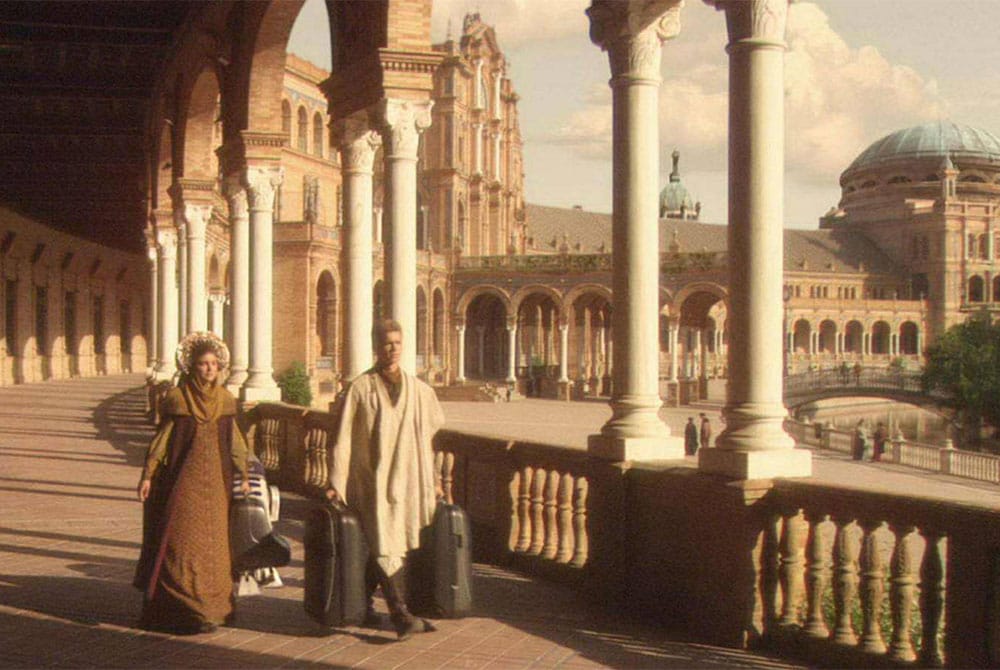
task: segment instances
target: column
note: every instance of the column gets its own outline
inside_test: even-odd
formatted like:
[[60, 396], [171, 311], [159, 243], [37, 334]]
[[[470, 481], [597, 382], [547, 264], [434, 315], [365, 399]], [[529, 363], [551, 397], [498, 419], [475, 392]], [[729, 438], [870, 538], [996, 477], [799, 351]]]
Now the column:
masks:
[[224, 323], [224, 308], [226, 297], [224, 293], [220, 292], [216, 292], [209, 297], [210, 317], [210, 330], [221, 338], [225, 337], [223, 325]]
[[508, 335], [508, 373], [505, 381], [512, 383], [516, 382], [516, 344], [517, 330], [516, 319], [507, 318], [506, 328]]
[[[158, 334], [159, 314], [159, 294], [160, 290], [156, 242], [155, 237], [150, 241], [151, 245], [147, 249], [150, 272], [150, 292], [148, 298], [150, 304], [146, 307], [149, 311], [149, 332], [143, 334], [146, 339], [148, 364], [147, 377], [152, 377], [155, 373], [157, 365], [159, 348]], [[66, 350], [70, 351], [70, 342], [66, 340], [65, 345]], [[67, 333], [68, 338], [76, 337], [74, 333]]]
[[241, 398], [246, 401], [280, 401], [280, 391], [273, 377], [272, 355], [273, 281], [273, 209], [275, 193], [283, 178], [283, 168], [269, 163], [249, 165], [246, 172], [246, 183], [249, 208], [249, 273], [250, 277], [249, 314], [249, 359], [248, 376], [241, 390]]
[[786, 326], [786, 350], [789, 354], [794, 353], [794, 332], [790, 327]]
[[420, 133], [431, 124], [431, 101], [414, 101], [387, 99], [384, 103], [383, 112], [385, 153], [386, 198], [389, 229], [385, 248], [385, 275], [388, 288], [388, 314], [400, 324], [404, 335], [401, 367], [412, 374], [416, 371], [416, 301], [415, 288], [417, 284], [416, 255], [416, 211], [417, 207], [416, 178], [417, 153]]
[[866, 330], [863, 334], [863, 348], [862, 353], [865, 357], [871, 354], [871, 333]]
[[923, 346], [923, 331], [918, 330], [916, 339], [917, 353], [918, 355], [923, 356], [924, 351]]
[[[178, 342], [178, 315], [179, 299], [176, 279], [177, 267], [177, 252], [178, 234], [175, 228], [165, 226], [156, 230], [159, 273], [159, 295], [158, 304], [159, 310], [157, 340], [156, 348], [159, 356], [155, 374], [156, 380], [170, 380], [176, 371], [174, 355]], [[79, 308], [77, 314], [78, 322], [81, 316]]]
[[207, 225], [212, 215], [212, 205], [185, 203], [184, 212], [186, 227], [187, 259], [188, 264], [187, 277], [186, 303], [187, 307], [185, 327], [186, 332], [206, 331], [207, 327], [207, 303], [205, 287], [206, 253], [206, 237]]
[[473, 162], [474, 168], [474, 175], [482, 175], [483, 169], [483, 126], [480, 122], [473, 124], [473, 144], [474, 158]]
[[679, 326], [676, 320], [671, 320], [668, 327], [670, 355], [670, 382], [678, 382], [678, 351], [679, 341], [678, 336], [679, 330]]
[[495, 130], [491, 132], [491, 137], [493, 146], [492, 151], [492, 175], [495, 180], [500, 180], [501, 174], [501, 135], [499, 131]]
[[187, 232], [183, 212], [183, 203], [178, 199], [175, 205], [174, 218], [177, 231], [177, 254], [179, 291], [178, 296], [178, 342], [185, 332], [187, 324], [187, 313], [188, 307], [187, 298], [188, 274], [188, 265], [186, 236]]
[[373, 210], [373, 244], [381, 244], [383, 239], [383, 207], [375, 207]]
[[680, 0], [621, 2], [614, 0], [595, 0], [587, 11], [591, 21], [591, 39], [609, 54], [613, 108], [613, 278], [612, 335], [616, 344], [610, 420], [587, 441], [590, 452], [614, 460], [683, 458], [683, 444], [656, 415], [661, 405], [658, 383], [658, 353], [659, 272], [657, 195], [659, 168], [658, 99], [662, 42], [679, 34]]
[[231, 357], [230, 374], [227, 380], [227, 389], [238, 397], [240, 388], [246, 380], [249, 356], [249, 283], [250, 279], [249, 242], [249, 216], [247, 192], [242, 182], [241, 176], [237, 173], [229, 177], [226, 182], [226, 196], [229, 204], [231, 233], [230, 238], [231, 271], [230, 284], [231, 316], [231, 331], [228, 336]]
[[560, 334], [560, 343], [559, 382], [568, 382], [568, 323], [561, 321], [558, 326]]
[[784, 39], [788, 0], [759, 0], [755, 2], [711, 0], [716, 7], [725, 11], [729, 38], [729, 214], [728, 231], [731, 340], [728, 359], [729, 375], [726, 404], [722, 412], [726, 426], [712, 448], [699, 450], [700, 469], [744, 479], [811, 475], [811, 453], [795, 449], [795, 442], [782, 428], [787, 412], [783, 402], [782, 358], [780, 330], [774, 328], [783, 321], [783, 280], [784, 70]]
[[341, 154], [343, 182], [343, 196], [342, 200], [345, 240], [343, 244], [344, 288], [344, 323], [343, 380], [352, 380], [372, 365], [373, 275], [372, 244], [373, 239], [372, 186], [374, 155], [381, 142], [379, 135], [371, 129], [366, 113], [358, 113], [336, 124], [335, 129]]
[[459, 324], [455, 326], [457, 337], [457, 371], [456, 382], [463, 383], [466, 381], [465, 372], [465, 324]]

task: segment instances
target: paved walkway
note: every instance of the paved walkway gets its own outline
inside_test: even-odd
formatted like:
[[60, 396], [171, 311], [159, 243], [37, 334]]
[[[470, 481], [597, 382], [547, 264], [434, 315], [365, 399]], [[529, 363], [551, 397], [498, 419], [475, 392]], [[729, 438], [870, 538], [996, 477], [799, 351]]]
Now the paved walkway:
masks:
[[[770, 658], [670, 639], [662, 631], [619, 620], [583, 601], [567, 589], [487, 566], [476, 566], [477, 614], [462, 620], [439, 622], [439, 631], [398, 643], [391, 632], [353, 629], [331, 632], [314, 625], [302, 611], [301, 501], [287, 500], [279, 530], [293, 542], [293, 563], [281, 571], [286, 586], [240, 601], [238, 623], [213, 634], [181, 638], [134, 629], [141, 597], [130, 585], [141, 529], [141, 510], [133, 494], [150, 429], [142, 420], [142, 394], [134, 389], [142, 379], [135, 375], [0, 388], [0, 667], [134, 667], [233, 668], [325, 666], [379, 668], [556, 668], [615, 667], [631, 668], [790, 667]], [[457, 421], [462, 412], [449, 406], [448, 411]], [[534, 412], [536, 405], [523, 404], [524, 412]], [[477, 404], [477, 412], [492, 407]]]

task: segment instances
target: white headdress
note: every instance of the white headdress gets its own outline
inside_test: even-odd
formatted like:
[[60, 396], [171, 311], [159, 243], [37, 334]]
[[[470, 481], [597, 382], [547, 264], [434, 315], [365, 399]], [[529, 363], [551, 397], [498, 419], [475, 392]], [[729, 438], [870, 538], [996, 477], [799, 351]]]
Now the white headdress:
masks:
[[220, 371], [228, 368], [230, 359], [230, 352], [225, 342], [217, 334], [207, 331], [199, 331], [188, 334], [179, 342], [175, 356], [176, 364], [179, 371], [188, 375], [192, 370], [194, 363], [192, 356], [195, 350], [205, 345], [209, 346], [218, 359]]

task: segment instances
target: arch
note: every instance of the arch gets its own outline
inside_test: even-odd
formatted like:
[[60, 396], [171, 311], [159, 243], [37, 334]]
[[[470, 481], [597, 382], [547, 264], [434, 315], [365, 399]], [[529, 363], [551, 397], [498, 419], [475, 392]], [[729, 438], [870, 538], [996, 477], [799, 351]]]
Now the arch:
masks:
[[833, 354], [836, 353], [837, 327], [834, 321], [827, 319], [819, 323], [819, 334], [818, 349], [819, 353]]
[[994, 277], [992, 284], [992, 298], [993, 302], [1000, 302], [1000, 275]]
[[509, 358], [509, 340], [506, 328], [508, 323], [509, 305], [505, 303], [501, 293], [494, 291], [483, 291], [475, 295], [460, 314], [466, 324], [465, 335], [465, 369], [468, 376], [481, 379], [497, 379], [506, 377]]
[[672, 313], [680, 313], [680, 307], [687, 299], [692, 294], [700, 292], [708, 293], [713, 295], [718, 299], [724, 301], [728, 308], [728, 292], [727, 288], [720, 284], [713, 282], [698, 281], [685, 285], [678, 290], [672, 301], [675, 308], [671, 309]]
[[443, 356], [444, 352], [445, 316], [444, 296], [441, 288], [438, 287], [433, 290], [432, 299], [432, 331], [431, 344], [432, 354], [437, 357]]
[[281, 128], [282, 132], [286, 133], [290, 138], [292, 130], [292, 115], [290, 102], [286, 99], [282, 99], [281, 110]]
[[920, 353], [918, 349], [918, 336], [919, 330], [917, 324], [911, 321], [905, 321], [900, 325], [899, 334], [899, 353], [906, 355], [916, 355]]
[[[612, 301], [612, 294], [611, 289], [603, 285], [594, 283], [583, 283], [575, 286], [567, 292], [563, 300], [564, 304], [570, 308], [582, 295], [592, 294], [600, 297], [610, 304]], [[661, 289], [661, 299], [663, 292]]]
[[888, 184], [893, 184], [910, 183], [911, 181], [909, 177], [902, 175], [897, 175], [892, 177], [888, 180]]
[[983, 278], [978, 275], [973, 275], [968, 281], [967, 298], [968, 302], [984, 302], [985, 298], [985, 284]]
[[171, 125], [165, 121], [161, 121], [160, 136], [157, 149], [158, 157], [152, 175], [154, 182], [152, 190], [156, 198], [152, 204], [153, 209], [167, 209], [171, 207], [171, 199], [169, 190], [174, 180], [173, 134]]
[[890, 353], [890, 337], [891, 329], [888, 323], [882, 319], [874, 323], [871, 330], [871, 354], [882, 355]]
[[301, 152], [306, 153], [308, 150], [309, 120], [308, 113], [304, 106], [299, 106], [297, 111], [296, 128], [296, 149]]
[[680, 325], [698, 329], [706, 329], [709, 312], [717, 303], [721, 302], [728, 312], [728, 292], [721, 285], [711, 282], [697, 282], [683, 286], [677, 293], [674, 299], [672, 313], [677, 315], [680, 320]]
[[861, 322], [856, 320], [851, 320], [846, 325], [844, 331], [844, 353], [863, 354], [864, 328]]
[[312, 153], [320, 158], [324, 157], [324, 123], [321, 115], [318, 111], [313, 114], [313, 138]]
[[428, 311], [428, 303], [425, 291], [423, 287], [418, 285], [416, 289], [416, 345], [417, 365], [418, 371], [427, 365], [428, 344], [427, 329]]
[[810, 322], [805, 319], [798, 319], [793, 326], [793, 351], [807, 354], [811, 352], [811, 338], [812, 328]]
[[220, 96], [219, 77], [214, 67], [205, 62], [195, 79], [183, 113], [184, 119], [182, 130], [183, 170], [182, 177], [210, 180], [217, 177], [217, 159], [215, 151], [219, 139], [215, 132]]
[[511, 301], [515, 313], [519, 311], [524, 302], [530, 300], [536, 295], [543, 295], [551, 299], [558, 310], [561, 317], [565, 312], [562, 294], [556, 289], [552, 287], [540, 284], [531, 284], [520, 288], [514, 294]]
[[964, 173], [959, 177], [958, 181], [965, 183], [987, 183], [987, 180], [983, 174], [976, 172], [971, 173]]
[[335, 356], [336, 339], [336, 284], [331, 272], [323, 269], [318, 278], [316, 288], [316, 306], [315, 331], [319, 344], [318, 357], [331, 357]]
[[460, 319], [464, 319], [471, 303], [480, 296], [486, 294], [492, 295], [500, 301], [504, 308], [505, 319], [512, 317], [515, 313], [512, 308], [512, 301], [509, 295], [501, 289], [494, 286], [486, 285], [476, 285], [469, 288], [460, 296], [455, 309], [456, 316]]

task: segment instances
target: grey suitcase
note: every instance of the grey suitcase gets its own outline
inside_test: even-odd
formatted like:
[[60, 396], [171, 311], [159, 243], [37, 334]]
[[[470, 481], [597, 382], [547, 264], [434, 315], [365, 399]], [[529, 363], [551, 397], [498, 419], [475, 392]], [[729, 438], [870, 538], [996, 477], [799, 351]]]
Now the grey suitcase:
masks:
[[410, 604], [413, 611], [434, 617], [457, 618], [471, 614], [473, 601], [472, 584], [471, 531], [468, 515], [457, 505], [439, 502], [431, 525], [424, 529], [420, 548], [411, 558], [409, 585]]
[[304, 565], [304, 607], [309, 617], [326, 626], [337, 627], [363, 623], [367, 607], [365, 576], [367, 549], [358, 517], [341, 504], [320, 503], [308, 513], [304, 537], [305, 560]]

